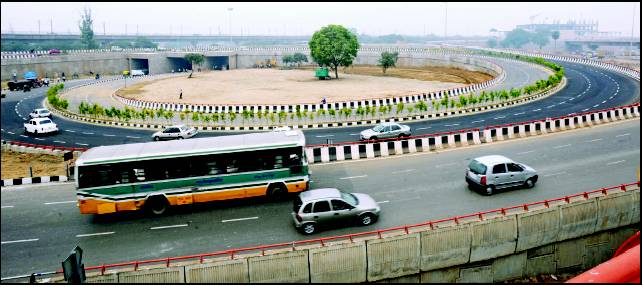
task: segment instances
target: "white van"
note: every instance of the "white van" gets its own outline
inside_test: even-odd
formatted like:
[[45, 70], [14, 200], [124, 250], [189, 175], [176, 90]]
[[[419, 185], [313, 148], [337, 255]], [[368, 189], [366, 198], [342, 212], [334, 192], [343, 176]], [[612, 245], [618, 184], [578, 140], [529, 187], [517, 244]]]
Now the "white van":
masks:
[[131, 74], [132, 77], [137, 76], [141, 76], [145, 75], [144, 71], [142, 70], [133, 70], [132, 69]]

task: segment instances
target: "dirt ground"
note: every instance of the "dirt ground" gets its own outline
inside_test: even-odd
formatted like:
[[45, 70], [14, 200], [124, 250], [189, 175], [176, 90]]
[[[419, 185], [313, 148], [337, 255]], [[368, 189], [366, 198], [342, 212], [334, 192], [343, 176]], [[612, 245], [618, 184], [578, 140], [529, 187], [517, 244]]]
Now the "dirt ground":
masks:
[[[195, 73], [192, 79], [185, 77], [157, 80], [133, 85], [125, 89], [118, 90], [118, 94], [129, 98], [152, 101], [201, 104], [272, 104], [317, 103], [325, 96], [328, 102], [377, 98], [415, 94], [463, 86], [467, 83], [491, 78], [480, 73], [448, 68], [398, 68], [387, 71], [388, 76], [382, 77], [381, 68], [374, 66], [357, 66], [344, 72], [340, 70], [339, 79], [319, 80], [314, 77], [314, 72], [306, 69], [289, 70], [267, 69], [246, 69]], [[179, 99], [180, 88], [183, 90], [183, 99]]]
[[2, 151], [1, 156], [1, 179], [9, 179], [14, 178], [29, 177], [29, 166], [32, 165], [33, 177], [39, 176], [43, 176], [66, 175], [65, 166], [62, 156], [57, 156], [42, 154], [21, 153], [10, 151]]

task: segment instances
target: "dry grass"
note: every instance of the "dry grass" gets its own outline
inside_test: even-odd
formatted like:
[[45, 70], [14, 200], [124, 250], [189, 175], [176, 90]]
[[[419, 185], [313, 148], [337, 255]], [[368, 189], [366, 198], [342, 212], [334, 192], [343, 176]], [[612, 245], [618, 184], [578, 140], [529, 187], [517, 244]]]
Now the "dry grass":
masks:
[[382, 68], [377, 66], [367, 66], [359, 65], [357, 66], [353, 66], [343, 70], [346, 73], [374, 76], [393, 77], [426, 81], [435, 81], [467, 84], [484, 82], [493, 78], [492, 76], [481, 72], [470, 71], [462, 69], [445, 67], [437, 67], [427, 66], [414, 68], [408, 67], [399, 67], [387, 69], [386, 74], [383, 74]]
[[34, 177], [43, 176], [66, 175], [65, 166], [62, 156], [58, 156], [43, 154], [22, 153], [10, 151], [2, 151], [1, 156], [1, 178], [6, 179], [26, 177], [29, 177], [29, 166], [32, 166], [33, 175]]

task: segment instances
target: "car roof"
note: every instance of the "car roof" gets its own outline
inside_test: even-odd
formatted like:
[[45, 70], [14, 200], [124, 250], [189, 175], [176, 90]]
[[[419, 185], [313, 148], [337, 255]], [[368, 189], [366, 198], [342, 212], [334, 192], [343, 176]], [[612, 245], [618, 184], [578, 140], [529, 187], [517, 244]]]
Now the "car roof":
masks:
[[340, 192], [338, 189], [334, 188], [322, 188], [320, 189], [316, 189], [310, 190], [303, 192], [299, 195], [302, 200], [302, 202], [307, 202], [315, 200], [324, 199], [332, 199], [341, 198]]
[[46, 108], [38, 108], [34, 109], [34, 111], [38, 111], [47, 110]]
[[184, 124], [181, 124], [177, 125], [168, 126], [165, 128], [175, 128], [186, 127], [186, 125]]
[[484, 156], [473, 159], [485, 165], [490, 166], [501, 163], [514, 162], [514, 161], [504, 156], [500, 155], [487, 155], [489, 156]]
[[43, 117], [41, 118], [36, 118], [32, 119], [32, 120], [40, 122], [46, 120], [51, 120], [51, 119], [47, 117]]

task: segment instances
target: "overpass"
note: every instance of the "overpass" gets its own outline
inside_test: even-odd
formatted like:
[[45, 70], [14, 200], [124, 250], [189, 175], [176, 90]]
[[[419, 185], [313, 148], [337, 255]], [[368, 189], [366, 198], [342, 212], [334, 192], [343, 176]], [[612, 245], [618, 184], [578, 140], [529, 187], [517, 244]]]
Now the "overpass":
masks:
[[566, 40], [565, 43], [566, 46], [574, 45], [587, 46], [591, 45], [606, 46], [613, 46], [628, 47], [631, 45], [640, 50], [641, 46], [640, 38], [632, 40], [633, 39], [608, 39], [602, 38], [604, 39], [593, 39], [571, 40]]

